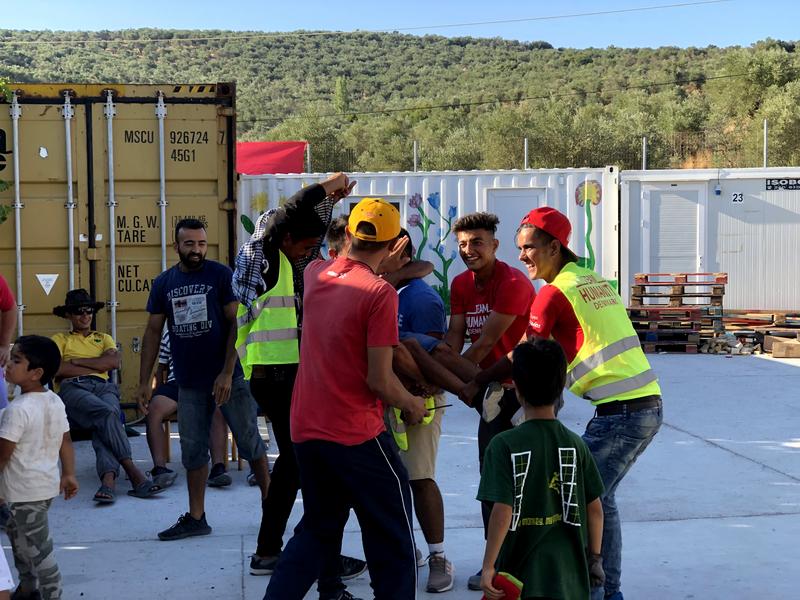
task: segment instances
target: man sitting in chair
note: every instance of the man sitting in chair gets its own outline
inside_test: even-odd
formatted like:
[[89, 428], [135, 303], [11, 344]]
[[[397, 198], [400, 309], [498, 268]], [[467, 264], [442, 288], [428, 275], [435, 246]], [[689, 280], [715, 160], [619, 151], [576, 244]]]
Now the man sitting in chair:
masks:
[[109, 372], [120, 367], [120, 358], [114, 340], [108, 335], [91, 329], [93, 316], [104, 304], [93, 299], [84, 288], [68, 291], [64, 304], [53, 309], [53, 314], [71, 321], [71, 331], [55, 334], [52, 338], [58, 346], [63, 359], [55, 378], [57, 391], [64, 402], [68, 419], [73, 427], [91, 430], [93, 447], [96, 454], [97, 472], [102, 484], [93, 498], [96, 503], [107, 504], [115, 502], [115, 484], [121, 464], [133, 485], [127, 494], [141, 498], [149, 497], [163, 490], [133, 464], [131, 450], [121, 418], [120, 395], [118, 386], [109, 380]]

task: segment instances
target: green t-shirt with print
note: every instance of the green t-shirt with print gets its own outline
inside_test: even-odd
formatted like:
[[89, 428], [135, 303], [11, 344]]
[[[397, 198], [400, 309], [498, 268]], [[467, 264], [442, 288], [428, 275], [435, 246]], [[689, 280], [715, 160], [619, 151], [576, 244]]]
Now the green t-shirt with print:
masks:
[[586, 506], [603, 493], [603, 484], [595, 463], [584, 441], [557, 420], [529, 420], [515, 428], [497, 435], [486, 449], [478, 494], [478, 500], [503, 503], [512, 506], [512, 523], [504, 541], [497, 562], [497, 570], [508, 572], [523, 582], [523, 597], [538, 596], [569, 599], [589, 598], [590, 590], [585, 549], [588, 544], [588, 526]]

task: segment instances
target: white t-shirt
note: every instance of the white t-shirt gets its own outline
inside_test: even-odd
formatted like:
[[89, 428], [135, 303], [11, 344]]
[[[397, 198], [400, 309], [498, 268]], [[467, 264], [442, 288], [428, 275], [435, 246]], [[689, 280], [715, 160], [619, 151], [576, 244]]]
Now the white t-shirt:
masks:
[[51, 391], [22, 394], [12, 401], [0, 417], [0, 437], [17, 444], [6, 467], [0, 473], [0, 496], [9, 502], [32, 502], [50, 499], [58, 495], [60, 486], [59, 455], [64, 433], [70, 431], [63, 402], [58, 395]]

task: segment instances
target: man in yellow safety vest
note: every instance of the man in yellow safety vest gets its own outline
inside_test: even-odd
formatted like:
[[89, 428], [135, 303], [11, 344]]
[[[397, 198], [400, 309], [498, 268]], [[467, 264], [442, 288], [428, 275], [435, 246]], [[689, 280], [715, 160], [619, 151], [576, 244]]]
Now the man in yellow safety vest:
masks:
[[[592, 599], [623, 600], [620, 588], [621, 560], [621, 526], [615, 498], [617, 486], [660, 428], [663, 418], [661, 392], [656, 376], [644, 354], [621, 299], [611, 285], [596, 273], [577, 264], [577, 256], [568, 248], [571, 226], [566, 216], [549, 206], [531, 210], [523, 219], [517, 232], [517, 244], [531, 280], [542, 279], [547, 283], [537, 295], [531, 307], [528, 337], [552, 337], [562, 345], [568, 361], [567, 386], [571, 392], [592, 402], [596, 411], [583, 436], [595, 459], [605, 486], [602, 502], [604, 513], [602, 553], [606, 578], [605, 587], [593, 590]], [[462, 394], [466, 397], [488, 381], [500, 380], [510, 372], [511, 363], [508, 355], [478, 375]]]

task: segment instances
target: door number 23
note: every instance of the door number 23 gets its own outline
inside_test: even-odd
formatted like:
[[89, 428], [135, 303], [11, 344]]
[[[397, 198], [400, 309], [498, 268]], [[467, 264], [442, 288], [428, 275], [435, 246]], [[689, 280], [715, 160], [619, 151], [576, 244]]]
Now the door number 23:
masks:
[[732, 203], [743, 203], [744, 199], [743, 197], [743, 193], [733, 193], [732, 196]]

